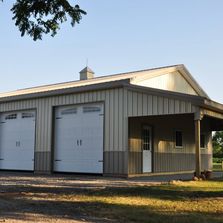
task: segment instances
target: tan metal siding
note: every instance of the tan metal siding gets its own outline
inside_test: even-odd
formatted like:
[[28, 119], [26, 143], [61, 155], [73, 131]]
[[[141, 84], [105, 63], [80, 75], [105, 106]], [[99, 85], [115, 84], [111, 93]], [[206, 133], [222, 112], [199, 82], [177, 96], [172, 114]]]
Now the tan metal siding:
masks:
[[[195, 169], [195, 155], [193, 154], [172, 153], [155, 153], [154, 156], [154, 163], [159, 165], [155, 165], [154, 172], [162, 172], [160, 173], [169, 172], [173, 172], [190, 171], [194, 171]], [[211, 170], [212, 168], [212, 155], [210, 154], [201, 154], [201, 167], [202, 171], [205, 170]]]
[[119, 93], [117, 88], [114, 93], [114, 113], [113, 111], [114, 119], [114, 128], [113, 126], [114, 134], [114, 147], [113, 147], [115, 151], [119, 151], [119, 128], [118, 130], [119, 125], [118, 121], [119, 115]]
[[[109, 147], [108, 150], [111, 151], [111, 148], [114, 148], [114, 113], [112, 109], [114, 109], [114, 93], [115, 92], [111, 91], [109, 93], [109, 111], [110, 109], [109, 116], [109, 134], [110, 132], [109, 137]], [[106, 139], [104, 140], [108, 140], [108, 139]], [[113, 163], [112, 161], [111, 163]]]
[[127, 99], [128, 97], [128, 93], [127, 89], [124, 89], [123, 94], [123, 129], [122, 133], [123, 139], [123, 152], [124, 150], [123, 159], [123, 163], [122, 168], [123, 166], [123, 171], [124, 173], [128, 173], [128, 163], [129, 165], [128, 158], [129, 160], [128, 153], [129, 148], [128, 139], [129, 135], [128, 134], [128, 116], [128, 103]]
[[165, 90], [172, 91], [189, 94], [194, 95], [198, 95], [198, 94], [193, 88], [186, 80], [182, 75], [181, 73], [177, 72], [173, 72], [171, 73], [165, 74], [157, 76], [152, 78], [148, 78], [144, 80], [140, 81], [133, 81], [133, 85], [134, 84], [147, 87], [156, 88]]
[[126, 91], [128, 95], [127, 98], [128, 102], [127, 103], [128, 108], [127, 111], [128, 113], [127, 114], [128, 116], [132, 116], [133, 112], [133, 103], [132, 105], [133, 100], [133, 96], [131, 95], [134, 94], [130, 91], [127, 92], [127, 89]]
[[138, 116], [142, 116], [143, 114], [143, 105], [142, 107], [143, 95], [140, 93], [139, 92], [137, 96], [138, 104], [138, 113], [137, 111], [138, 115]]
[[104, 165], [105, 173], [122, 174], [128, 174], [128, 156], [132, 159], [132, 155], [128, 153], [128, 117], [159, 115], [162, 115], [178, 113], [193, 113], [197, 108], [187, 101], [181, 101], [167, 97], [158, 96], [145, 93], [141, 93], [136, 91], [131, 91], [124, 88], [115, 88], [117, 89], [112, 89], [65, 95], [62, 95], [36, 99], [19, 101], [4, 103], [0, 103], [0, 112], [28, 109], [36, 109], [37, 113], [36, 128], [35, 165], [36, 171], [50, 172], [51, 170], [52, 144], [53, 128], [53, 107], [62, 105], [79, 104], [95, 102], [104, 102], [104, 157], [105, 161]]
[[143, 94], [143, 100], [142, 98], [143, 102], [143, 116], [146, 116], [148, 113], [147, 98], [147, 95], [145, 94]]
[[128, 91], [127, 101], [128, 103], [127, 108], [128, 106], [128, 117], [149, 116], [153, 115], [154, 116], [159, 115], [180, 114], [193, 113], [196, 111], [196, 107], [191, 105], [193, 104], [192, 103], [188, 101], [180, 100], [162, 96], [151, 95], [148, 93], [149, 94], [144, 94], [134, 91]]
[[[118, 142], [118, 146], [120, 151], [124, 150], [123, 139], [124, 141], [123, 130], [124, 120], [123, 115], [124, 117], [123, 108], [123, 102], [124, 104], [123, 95], [123, 91], [122, 89], [118, 89], [118, 117], [118, 137], [119, 135]], [[123, 148], [120, 148], [121, 147]]]
[[106, 91], [105, 102], [105, 113], [106, 115], [104, 117], [105, 126], [104, 131], [104, 137], [105, 141], [104, 144], [105, 146], [104, 151], [109, 151], [110, 139], [110, 128], [107, 127], [110, 126], [110, 102], [109, 91]]
[[[105, 166], [109, 166], [108, 173], [125, 174], [128, 168], [123, 165], [127, 165], [127, 160], [124, 150], [128, 150], [127, 141], [128, 143], [127, 124], [128, 120], [127, 115], [127, 111], [124, 105], [125, 99], [123, 94], [124, 88], [107, 90], [96, 91], [74, 94], [35, 99], [31, 100], [27, 100], [4, 103], [0, 103], [0, 112], [13, 111], [27, 109], [36, 109], [37, 112], [36, 123], [35, 165], [35, 170], [42, 172], [51, 172], [51, 160], [53, 128], [52, 130], [53, 122], [53, 107], [63, 105], [78, 104], [96, 102], [104, 102], [104, 124], [105, 122], [104, 131], [104, 151], [110, 154], [105, 156], [107, 157]], [[125, 89], [125, 96], [127, 96], [127, 92]]]

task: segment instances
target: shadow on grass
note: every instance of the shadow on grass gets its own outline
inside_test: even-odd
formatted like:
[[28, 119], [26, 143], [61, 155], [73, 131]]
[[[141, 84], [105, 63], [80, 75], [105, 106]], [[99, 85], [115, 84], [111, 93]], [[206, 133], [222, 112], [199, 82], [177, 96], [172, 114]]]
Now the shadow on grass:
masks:
[[218, 223], [222, 222], [223, 217], [223, 213], [215, 214], [204, 212], [189, 211], [187, 212], [175, 212], [174, 210], [170, 212], [161, 209], [161, 206], [158, 210], [151, 205], [146, 205], [142, 206], [123, 204], [112, 204], [101, 202], [87, 202], [64, 201], [40, 200], [28, 200], [24, 198], [20, 197], [9, 197], [7, 202], [12, 204], [10, 210], [6, 206], [1, 208], [1, 218], [25, 220], [27, 220], [24, 213], [29, 214], [40, 214], [52, 219], [67, 219], [78, 220], [83, 219], [87, 222], [127, 222], [131, 223], [131, 222], [166, 223], [195, 223], [193, 222], [200, 223]]
[[[157, 223], [161, 222], [170, 223], [187, 223], [192, 222], [201, 223], [218, 223], [223, 222], [223, 210], [219, 213], [198, 212], [192, 210], [187, 212], [185, 211], [181, 213], [177, 212], [173, 208], [168, 213], [164, 207], [152, 205], [120, 204], [110, 204], [102, 200], [98, 201], [92, 197], [104, 197], [112, 199], [116, 197], [135, 197], [148, 199], [153, 198], [166, 201], [177, 201], [209, 198], [214, 199], [219, 198], [223, 198], [223, 188], [213, 188], [207, 191], [202, 190], [202, 188], [197, 188], [172, 185], [149, 186], [125, 187], [117, 188], [111, 187], [101, 188], [103, 187], [87, 189], [93, 185], [75, 184], [75, 186], [67, 185], [59, 187], [54, 187], [45, 185], [39, 187], [26, 184], [25, 180], [23, 185], [0, 185], [0, 218], [27, 220], [24, 213], [33, 215], [40, 214], [55, 219], [67, 219], [80, 220], [84, 218], [86, 222], [144, 222]], [[75, 200], [75, 196], [88, 196], [89, 200], [83, 202]], [[56, 195], [60, 195], [65, 198], [61, 201], [56, 200]], [[221, 179], [215, 183], [223, 183]]]
[[95, 192], [94, 194], [99, 196], [103, 195], [116, 196], [139, 196], [143, 198], [150, 198], [148, 197], [155, 198], [165, 200], [170, 200], [175, 201], [184, 199], [209, 198], [213, 198], [222, 197], [223, 199], [223, 187], [222, 190], [214, 191], [192, 190], [186, 187], [181, 187], [180, 191], [178, 187], [173, 185], [169, 186], [170, 185], [165, 185], [163, 186], [139, 187], [123, 188], [113, 189], [115, 188], [109, 188], [99, 191]]
[[23, 193], [23, 192], [36, 194], [40, 193], [50, 195], [79, 195], [96, 196], [115, 197], [119, 196], [126, 197], [130, 197], [152, 198], [166, 200], [176, 201], [181, 200], [203, 198], [223, 198], [223, 181], [222, 184], [222, 188], [216, 188], [216, 191], [210, 189], [205, 191], [203, 188], [197, 188], [181, 186], [172, 185], [148, 186], [123, 187], [113, 188], [115, 187], [96, 188], [94, 187], [89, 189], [87, 184], [84, 189], [82, 184], [75, 184], [75, 187], [73, 186], [53, 187], [43, 186], [36, 187], [29, 185], [0, 185], [0, 197], [4, 196], [4, 193]]

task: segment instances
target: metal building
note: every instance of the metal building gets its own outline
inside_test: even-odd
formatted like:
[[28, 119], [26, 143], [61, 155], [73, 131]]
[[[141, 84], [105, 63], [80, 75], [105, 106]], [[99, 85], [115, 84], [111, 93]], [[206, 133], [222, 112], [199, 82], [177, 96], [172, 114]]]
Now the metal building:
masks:
[[94, 78], [94, 72], [87, 67], [80, 72], [80, 80], [76, 81], [37, 87], [0, 94], [0, 170], [27, 170], [39, 173], [65, 172], [80, 173], [94, 173], [108, 175], [125, 176], [154, 173], [186, 172], [212, 169], [212, 150], [211, 131], [223, 129], [223, 105], [212, 101], [190, 74], [184, 65], [171, 66], [113, 75]]

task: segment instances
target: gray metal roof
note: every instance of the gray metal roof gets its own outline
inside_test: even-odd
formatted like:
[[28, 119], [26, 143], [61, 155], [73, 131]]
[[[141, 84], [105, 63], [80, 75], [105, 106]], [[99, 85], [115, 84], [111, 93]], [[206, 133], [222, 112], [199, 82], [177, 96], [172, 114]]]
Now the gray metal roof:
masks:
[[[35, 95], [40, 94], [41, 96], [46, 95], [44, 96], [50, 95], [50, 92], [58, 92], [61, 90], [84, 87], [86, 86], [95, 85], [93, 86], [109, 83], [125, 80], [128, 80], [131, 84], [131, 80], [137, 80], [143, 77], [151, 78], [155, 75], [160, 74], [164, 74], [168, 72], [172, 72], [177, 71], [181, 72], [187, 80], [198, 93], [201, 96], [208, 98], [207, 94], [203, 90], [193, 78], [185, 67], [185, 66], [180, 64], [180, 65], [167, 66], [155, 68], [136, 71], [111, 75], [102, 76], [86, 80], [82, 80], [67, 82], [41, 86], [23, 89], [18, 90], [10, 92], [2, 93], [0, 95], [0, 99], [4, 99], [4, 101], [13, 97], [26, 98], [30, 98], [29, 94], [30, 95], [35, 94]], [[86, 67], [83, 71], [89, 70], [91, 68]]]

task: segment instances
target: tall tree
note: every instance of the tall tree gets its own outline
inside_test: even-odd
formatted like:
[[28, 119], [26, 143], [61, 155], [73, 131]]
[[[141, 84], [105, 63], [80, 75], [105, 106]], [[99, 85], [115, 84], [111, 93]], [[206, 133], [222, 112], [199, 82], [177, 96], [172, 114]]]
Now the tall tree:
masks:
[[223, 158], [223, 131], [219, 131], [215, 133], [212, 140], [213, 144], [213, 156], [216, 158]]
[[55, 36], [60, 28], [61, 24], [67, 21], [68, 17], [71, 21], [71, 26], [73, 26], [78, 23], [79, 23], [82, 18], [82, 15], [86, 15], [86, 12], [79, 7], [79, 5], [72, 6], [68, 0], [16, 0], [11, 9], [13, 15], [12, 19], [15, 20], [15, 24], [18, 28], [21, 33], [21, 36], [24, 36], [26, 34], [33, 38], [34, 41], [42, 39], [43, 34], [51, 34], [51, 36]]

